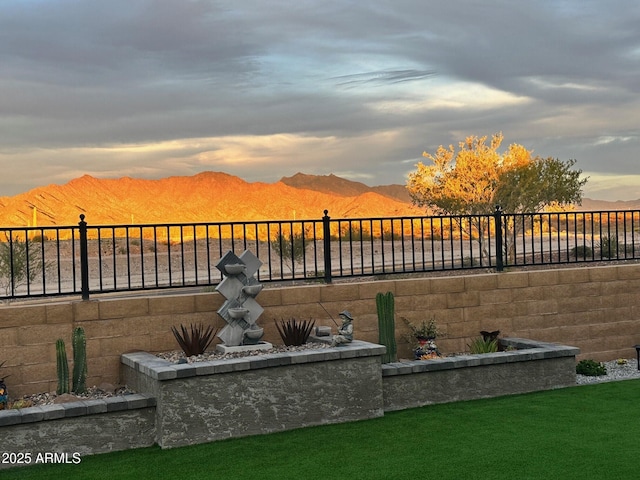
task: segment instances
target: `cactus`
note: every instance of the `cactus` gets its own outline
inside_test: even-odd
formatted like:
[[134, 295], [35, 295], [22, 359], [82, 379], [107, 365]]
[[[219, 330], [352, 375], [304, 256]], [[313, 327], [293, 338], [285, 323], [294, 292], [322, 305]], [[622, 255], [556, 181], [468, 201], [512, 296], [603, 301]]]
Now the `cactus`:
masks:
[[69, 393], [69, 376], [68, 361], [66, 355], [66, 351], [65, 344], [63, 339], [58, 339], [56, 342], [56, 354], [57, 370], [58, 386], [56, 391], [58, 395]]
[[73, 366], [73, 376], [72, 391], [77, 394], [86, 392], [87, 361], [86, 356], [86, 339], [84, 331], [80, 326], [73, 330], [72, 340], [74, 365]]
[[376, 296], [376, 303], [378, 318], [379, 342], [386, 347], [386, 352], [382, 357], [382, 363], [389, 363], [397, 360], [397, 349], [395, 337], [394, 304], [394, 297], [392, 291], [385, 294], [379, 293]]

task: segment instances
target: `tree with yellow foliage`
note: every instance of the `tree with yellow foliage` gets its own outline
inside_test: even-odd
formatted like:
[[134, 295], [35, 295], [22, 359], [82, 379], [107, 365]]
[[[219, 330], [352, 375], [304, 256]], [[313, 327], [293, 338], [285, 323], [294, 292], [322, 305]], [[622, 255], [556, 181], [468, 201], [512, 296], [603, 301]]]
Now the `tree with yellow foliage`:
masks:
[[[431, 161], [432, 165], [417, 164], [417, 170], [409, 175], [407, 188], [414, 204], [426, 207], [442, 215], [470, 216], [466, 219], [453, 219], [461, 223], [465, 230], [483, 245], [483, 238], [489, 227], [487, 218], [480, 215], [491, 215], [499, 205], [505, 213], [536, 213], [551, 205], [567, 206], [581, 201], [583, 187], [587, 180], [580, 177], [583, 171], [573, 168], [576, 160], [562, 161], [552, 158], [540, 158], [521, 145], [511, 144], [503, 154], [498, 151], [504, 136], [500, 133], [493, 135], [488, 145], [488, 137], [468, 137], [464, 142], [460, 142], [458, 151], [451, 145], [447, 148], [440, 146], [434, 155], [426, 152], [422, 155]], [[512, 221], [504, 224], [507, 230], [515, 228]], [[505, 251], [511, 250], [505, 241]]]
[[576, 160], [562, 161], [551, 158], [532, 157], [532, 152], [520, 145], [512, 143], [502, 155], [498, 151], [503, 139], [502, 134], [494, 134], [487, 146], [487, 135], [480, 138], [473, 136], [460, 143], [457, 153], [452, 145], [447, 148], [440, 146], [434, 155], [426, 152], [422, 155], [431, 161], [432, 165], [417, 164], [417, 170], [409, 175], [407, 187], [414, 204], [429, 207], [439, 213], [447, 215], [467, 215], [492, 214], [498, 204], [506, 213], [535, 213], [550, 205], [568, 205], [581, 202], [582, 188], [588, 179], [581, 179], [582, 170], [572, 170]]

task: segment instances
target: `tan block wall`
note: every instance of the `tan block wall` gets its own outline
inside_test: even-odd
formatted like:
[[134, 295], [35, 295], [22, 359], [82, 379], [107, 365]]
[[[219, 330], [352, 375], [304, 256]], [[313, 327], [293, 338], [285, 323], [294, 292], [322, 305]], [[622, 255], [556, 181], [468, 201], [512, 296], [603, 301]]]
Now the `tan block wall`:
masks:
[[[401, 318], [415, 323], [434, 318], [444, 335], [437, 344], [444, 353], [462, 352], [480, 330], [500, 330], [502, 335], [568, 344], [581, 348], [580, 358], [591, 358], [601, 361], [635, 357], [634, 344], [640, 344], [640, 264], [570, 268], [542, 271], [521, 271], [432, 278], [420, 278], [274, 288], [267, 286], [257, 299], [265, 310], [259, 322], [265, 329], [265, 340], [281, 344], [274, 322], [294, 318], [301, 320], [316, 319], [316, 325], [336, 326], [326, 312], [337, 320], [339, 311], [348, 309], [355, 318], [355, 334], [360, 340], [378, 342], [375, 294], [390, 291], [395, 294], [397, 339], [400, 358], [410, 358], [412, 346], [402, 337], [409, 331]], [[225, 300], [215, 292], [137, 297], [98, 297], [91, 300], [52, 301], [35, 304], [13, 304], [0, 306], [0, 361], [6, 361], [0, 376], [12, 375], [6, 380], [12, 397], [56, 389], [55, 340], [63, 337], [71, 363], [71, 331], [78, 326], [84, 327], [87, 337], [89, 386], [103, 382], [118, 383], [121, 353], [140, 350], [158, 352], [178, 349], [170, 326], [200, 322], [222, 327], [225, 322], [215, 313]]]

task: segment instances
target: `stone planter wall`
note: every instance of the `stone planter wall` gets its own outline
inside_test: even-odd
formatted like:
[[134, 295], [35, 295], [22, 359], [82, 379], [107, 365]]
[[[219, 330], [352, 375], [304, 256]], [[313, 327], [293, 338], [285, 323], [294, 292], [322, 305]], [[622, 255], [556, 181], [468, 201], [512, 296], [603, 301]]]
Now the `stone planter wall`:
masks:
[[345, 422], [383, 416], [382, 378], [380, 368], [380, 357], [384, 351], [383, 346], [357, 341], [348, 345], [326, 349], [284, 353], [264, 354], [259, 356], [188, 364], [172, 364], [153, 355], [142, 352], [123, 355], [123, 375], [128, 385], [139, 391], [147, 391], [156, 398], [156, 441], [162, 448], [167, 448], [228, 438], [267, 433], [314, 425]]
[[380, 365], [384, 346], [358, 341], [338, 347], [187, 364], [172, 364], [144, 351], [122, 355], [123, 376], [128, 384], [144, 394], [24, 409], [0, 411], [0, 434], [5, 440], [3, 452], [30, 453], [33, 460], [39, 451], [85, 455], [148, 446], [156, 443], [164, 448], [208, 442], [222, 439], [267, 433], [315, 425], [346, 422], [382, 416], [386, 412], [437, 403], [499, 396], [575, 385], [575, 357], [579, 353], [578, 348], [520, 339], [502, 339], [503, 345], [512, 345], [520, 349], [516, 351]]
[[[6, 462], [0, 462], [0, 469], [14, 466], [36, 464], [39, 455], [55, 453], [64, 455], [65, 460], [73, 461], [73, 454], [81, 456], [150, 446], [155, 443], [155, 399], [149, 395], [135, 394], [108, 398], [0, 411], [0, 434], [4, 440], [2, 452], [19, 454], [14, 459], [6, 458]], [[30, 454], [28, 458], [23, 454]]]
[[519, 350], [473, 355], [468, 355], [432, 360], [420, 360], [382, 365], [384, 407], [385, 411], [399, 410], [438, 403], [485, 398], [572, 386], [576, 384], [575, 364], [579, 349], [569, 346], [511, 338], [500, 340], [502, 346], [511, 345]]

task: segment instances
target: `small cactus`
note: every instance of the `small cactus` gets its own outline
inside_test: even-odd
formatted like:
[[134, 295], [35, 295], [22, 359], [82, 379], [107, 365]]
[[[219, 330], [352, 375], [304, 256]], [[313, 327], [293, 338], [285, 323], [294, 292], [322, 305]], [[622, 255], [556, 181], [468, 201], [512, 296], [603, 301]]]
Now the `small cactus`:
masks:
[[72, 392], [77, 393], [86, 393], [87, 360], [86, 357], [86, 338], [84, 330], [80, 327], [77, 327], [73, 332], [72, 338], [74, 366], [73, 367], [73, 379]]
[[66, 393], [69, 393], [69, 374], [68, 361], [66, 355], [66, 351], [65, 344], [63, 339], [58, 339], [56, 342], [56, 352], [57, 374], [58, 384], [56, 392], [59, 395]]

